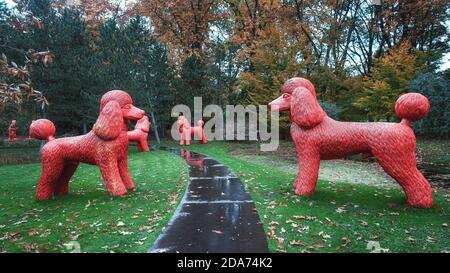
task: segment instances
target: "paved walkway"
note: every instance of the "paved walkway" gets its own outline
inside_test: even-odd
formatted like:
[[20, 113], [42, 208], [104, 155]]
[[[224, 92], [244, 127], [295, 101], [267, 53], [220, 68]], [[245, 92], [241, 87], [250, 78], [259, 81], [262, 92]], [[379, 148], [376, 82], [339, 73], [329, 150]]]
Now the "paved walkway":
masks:
[[227, 167], [213, 159], [199, 154], [179, 149], [165, 149], [171, 152], [181, 155], [190, 166], [190, 180], [185, 195], [168, 224], [150, 249], [151, 253], [167, 252], [196, 253], [264, 253], [268, 252], [267, 240], [260, 219], [250, 196], [241, 182]]

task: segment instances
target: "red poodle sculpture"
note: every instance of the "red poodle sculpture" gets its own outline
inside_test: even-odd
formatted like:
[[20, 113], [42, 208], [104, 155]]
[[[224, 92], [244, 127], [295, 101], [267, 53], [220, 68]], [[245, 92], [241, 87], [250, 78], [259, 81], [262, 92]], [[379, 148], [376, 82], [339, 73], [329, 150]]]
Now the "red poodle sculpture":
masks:
[[314, 86], [309, 80], [301, 78], [292, 78], [284, 83], [281, 89], [282, 95], [268, 104], [272, 110], [285, 111], [290, 111], [289, 115], [291, 122], [291, 134], [296, 147], [299, 169], [294, 187], [296, 194], [308, 196], [313, 194], [317, 183], [320, 160], [336, 159], [350, 155], [360, 153], [367, 157], [374, 156], [383, 169], [400, 184], [406, 195], [408, 205], [413, 207], [428, 208], [432, 206], [432, 191], [428, 182], [417, 169], [415, 155], [416, 141], [414, 133], [410, 126], [411, 123], [425, 117], [430, 107], [428, 99], [419, 93], [408, 93], [401, 96], [397, 101], [395, 107], [396, 114], [402, 119], [400, 123], [376, 122], [369, 123], [343, 122], [336, 121], [330, 118], [319, 105]]
[[185, 144], [189, 146], [191, 141], [191, 136], [198, 136], [199, 139], [201, 144], [206, 144], [207, 142], [204, 132], [203, 126], [204, 124], [203, 120], [200, 120], [197, 122], [198, 126], [192, 127], [191, 126], [189, 121], [182, 115], [181, 114], [178, 118], [177, 125], [179, 130], [180, 138], [180, 145], [184, 145]]
[[30, 125], [30, 137], [49, 141], [42, 149], [41, 153], [42, 161], [42, 174], [38, 184], [36, 195], [36, 200], [44, 200], [51, 199], [55, 195], [67, 195], [69, 181], [80, 162], [99, 166], [106, 187], [112, 196], [124, 196], [128, 190], [134, 190], [135, 187], [129, 173], [127, 161], [128, 145], [127, 126], [130, 120], [139, 120], [145, 115], [144, 111], [132, 105], [132, 99], [126, 92], [119, 90], [113, 90], [104, 94], [100, 103], [100, 114], [91, 131], [85, 135], [54, 139], [55, 128], [51, 121], [43, 119], [35, 121]]
[[129, 131], [127, 133], [129, 141], [135, 141], [138, 143], [137, 147], [139, 152], [140, 151], [147, 152], [150, 150], [147, 141], [148, 133], [149, 135], [150, 125], [151, 125], [147, 116], [145, 116], [136, 122], [135, 130]]
[[10, 125], [8, 129], [8, 142], [13, 142], [18, 140], [17, 136], [17, 132], [18, 128], [16, 124], [16, 120], [12, 120]]

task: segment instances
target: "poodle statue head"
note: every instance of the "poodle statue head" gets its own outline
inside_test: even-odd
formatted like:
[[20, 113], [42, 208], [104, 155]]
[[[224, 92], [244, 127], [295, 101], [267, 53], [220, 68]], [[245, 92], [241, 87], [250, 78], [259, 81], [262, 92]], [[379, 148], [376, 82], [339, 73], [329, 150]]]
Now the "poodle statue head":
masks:
[[128, 121], [141, 119], [145, 115], [144, 111], [136, 107], [132, 104], [132, 100], [128, 93], [120, 90], [112, 90], [103, 95], [100, 102], [100, 114], [93, 128], [94, 133], [102, 139], [105, 140], [111, 140], [117, 138], [122, 131], [127, 131], [127, 127]]
[[123, 119], [128, 120], [138, 120], [142, 118], [145, 114], [145, 112], [137, 107], [133, 106], [133, 102], [131, 96], [127, 92], [120, 90], [111, 90], [103, 95], [100, 102], [100, 111], [102, 111], [109, 103], [114, 102], [118, 104], [122, 112]]
[[183, 132], [183, 129], [190, 129], [190, 123], [184, 115], [180, 113], [180, 114], [177, 121], [177, 126], [180, 133]]
[[320, 106], [317, 100], [314, 85], [309, 80], [302, 78], [296, 77], [288, 80], [282, 85], [281, 89], [282, 95], [268, 104], [269, 108], [275, 111], [290, 111], [290, 120], [302, 128], [311, 128], [317, 125], [325, 118], [326, 114]]

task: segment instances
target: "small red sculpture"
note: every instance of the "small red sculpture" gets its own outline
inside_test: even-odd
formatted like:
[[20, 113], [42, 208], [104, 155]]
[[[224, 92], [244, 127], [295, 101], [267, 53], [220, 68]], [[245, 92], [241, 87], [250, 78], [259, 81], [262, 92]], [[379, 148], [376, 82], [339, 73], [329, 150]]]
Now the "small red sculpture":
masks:
[[268, 104], [272, 110], [285, 111], [290, 111], [289, 115], [291, 122], [291, 134], [296, 147], [299, 169], [295, 183], [295, 194], [308, 196], [313, 194], [317, 183], [320, 160], [335, 159], [360, 153], [367, 157], [374, 156], [383, 169], [400, 184], [406, 195], [408, 205], [413, 207], [428, 208], [432, 206], [432, 191], [427, 179], [417, 170], [415, 154], [416, 138], [409, 124], [426, 116], [430, 106], [428, 99], [423, 95], [416, 93], [408, 93], [401, 96], [397, 101], [395, 107], [396, 114], [403, 120], [399, 123], [377, 122], [368, 123], [348, 122], [336, 121], [327, 116], [318, 103], [314, 86], [309, 80], [301, 78], [292, 78], [284, 83], [281, 89], [282, 95]]
[[14, 142], [18, 140], [17, 136], [17, 132], [18, 128], [16, 124], [16, 120], [12, 120], [10, 125], [8, 129], [8, 142]]
[[99, 166], [105, 184], [110, 194], [114, 196], [124, 196], [128, 190], [134, 190], [135, 187], [129, 173], [127, 160], [128, 148], [127, 126], [130, 120], [139, 120], [145, 115], [144, 111], [132, 105], [132, 99], [126, 92], [119, 90], [113, 90], [104, 94], [100, 103], [100, 114], [91, 131], [85, 135], [54, 139], [55, 128], [51, 121], [44, 119], [34, 121], [30, 127], [30, 137], [49, 141], [42, 149], [41, 153], [42, 163], [42, 174], [38, 184], [36, 195], [36, 200], [45, 200], [50, 199], [55, 195], [67, 195], [69, 181], [80, 162]]
[[201, 145], [202, 144], [206, 144], [207, 142], [206, 138], [204, 134], [203, 126], [204, 124], [203, 120], [200, 120], [197, 122], [198, 126], [192, 127], [191, 126], [189, 121], [181, 114], [180, 114], [178, 118], [177, 125], [179, 130], [180, 138], [180, 145], [184, 145], [185, 143], [189, 146], [190, 145], [191, 137], [197, 135], [200, 140]]
[[138, 143], [137, 147], [138, 151], [142, 151], [147, 152], [150, 150], [147, 141], [148, 134], [150, 129], [150, 125], [151, 125], [147, 116], [145, 116], [136, 122], [135, 130], [129, 131], [127, 133], [129, 141], [137, 141]]

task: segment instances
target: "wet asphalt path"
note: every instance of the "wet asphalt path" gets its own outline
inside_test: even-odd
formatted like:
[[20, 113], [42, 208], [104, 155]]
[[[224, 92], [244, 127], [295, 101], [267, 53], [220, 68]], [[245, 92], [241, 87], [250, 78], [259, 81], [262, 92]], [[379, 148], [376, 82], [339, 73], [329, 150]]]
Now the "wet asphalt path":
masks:
[[262, 224], [250, 196], [241, 182], [227, 167], [213, 159], [199, 154], [175, 148], [167, 148], [165, 149], [183, 157], [190, 167], [190, 179], [186, 192], [177, 209], [168, 224], [149, 250], [150, 253], [159, 253], [164, 252], [173, 253], [269, 253], [266, 238]]

